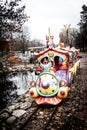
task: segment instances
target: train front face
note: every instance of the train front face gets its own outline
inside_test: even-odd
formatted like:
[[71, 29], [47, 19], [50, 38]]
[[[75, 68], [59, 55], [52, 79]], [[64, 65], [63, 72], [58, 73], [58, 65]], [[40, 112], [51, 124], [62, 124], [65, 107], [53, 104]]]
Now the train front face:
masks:
[[55, 96], [58, 92], [59, 88], [59, 84], [58, 79], [55, 77], [56, 76], [48, 72], [45, 72], [43, 73], [39, 76], [38, 77], [36, 83], [36, 89], [38, 94], [43, 97], [50, 97]]
[[50, 104], [54, 105], [58, 104], [61, 100], [62, 99], [59, 99], [57, 95], [59, 90], [59, 82], [55, 75], [49, 72], [43, 72], [43, 73], [39, 75], [36, 81], [36, 90], [39, 96], [35, 99], [38, 105], [39, 104]]
[[30, 88], [29, 95], [34, 98], [37, 104], [48, 104], [55, 105], [61, 102], [63, 100], [58, 97], [59, 87], [59, 82], [55, 75], [49, 72], [44, 72], [42, 73], [38, 76], [34, 86]]

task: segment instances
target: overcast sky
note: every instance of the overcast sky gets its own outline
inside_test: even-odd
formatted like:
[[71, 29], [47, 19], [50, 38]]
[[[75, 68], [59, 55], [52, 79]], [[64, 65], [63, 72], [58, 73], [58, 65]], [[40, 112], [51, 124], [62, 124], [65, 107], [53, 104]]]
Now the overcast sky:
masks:
[[63, 25], [67, 25], [71, 24], [72, 29], [73, 28], [77, 28], [78, 27], [77, 24], [79, 23], [80, 19], [80, 13], [82, 10], [82, 6], [83, 4], [87, 5], [87, 0], [24, 0], [24, 4], [26, 5], [26, 11], [30, 18], [28, 24], [29, 22], [29, 27], [31, 35], [31, 39], [39, 39], [45, 41], [43, 42], [47, 41], [45, 39], [46, 35], [48, 32], [48, 27], [50, 27], [51, 33], [52, 34], [54, 35], [54, 41], [57, 45], [59, 42], [59, 33], [61, 28], [63, 28]]

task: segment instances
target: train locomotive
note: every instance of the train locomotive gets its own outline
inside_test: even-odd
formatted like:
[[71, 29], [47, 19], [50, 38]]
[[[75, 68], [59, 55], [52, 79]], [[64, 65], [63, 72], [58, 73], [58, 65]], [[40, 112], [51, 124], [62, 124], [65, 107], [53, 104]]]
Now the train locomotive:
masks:
[[74, 51], [71, 49], [68, 50], [64, 48], [62, 49], [51, 47], [49, 47], [39, 53], [35, 55], [38, 61], [38, 64], [37, 69], [35, 73], [36, 73], [36, 80], [32, 80], [30, 83], [29, 96], [33, 98], [38, 105], [43, 104], [47, 104], [56, 105], [60, 103], [63, 99], [67, 98], [69, 91], [70, 91], [73, 79], [76, 74], [78, 67], [79, 69], [80, 63], [80, 62], [78, 58], [77, 57], [76, 59], [77, 55], [75, 48]]

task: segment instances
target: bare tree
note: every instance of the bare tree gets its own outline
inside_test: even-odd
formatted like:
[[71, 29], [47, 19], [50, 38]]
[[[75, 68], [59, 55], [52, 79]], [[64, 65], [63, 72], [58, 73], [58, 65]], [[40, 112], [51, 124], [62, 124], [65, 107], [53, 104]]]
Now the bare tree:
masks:
[[61, 42], [65, 43], [66, 47], [68, 45], [72, 46], [76, 43], [74, 43], [76, 35], [77, 29], [69, 27], [72, 25], [70, 24], [68, 25], [64, 25], [64, 28], [62, 28], [59, 35], [60, 39], [60, 43]]
[[22, 30], [22, 25], [27, 21], [29, 17], [24, 13], [25, 7], [26, 6], [20, 6], [20, 4], [21, 0], [13, 0], [9, 1], [8, 0], [4, 1], [0, 1], [0, 38], [5, 39], [10, 38], [8, 39], [12, 39], [13, 34], [16, 32], [20, 33]]

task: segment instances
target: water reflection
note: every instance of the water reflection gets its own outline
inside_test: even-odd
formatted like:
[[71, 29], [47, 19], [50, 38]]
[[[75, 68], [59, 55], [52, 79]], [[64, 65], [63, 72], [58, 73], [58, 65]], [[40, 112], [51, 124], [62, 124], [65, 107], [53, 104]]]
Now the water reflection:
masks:
[[24, 71], [26, 72], [21, 72], [6, 74], [0, 75], [0, 109], [4, 108], [5, 107], [20, 95], [24, 94], [27, 90], [28, 92], [28, 90], [30, 86], [29, 84], [30, 80], [35, 79], [35, 75], [34, 72]]
[[[7, 77], [8, 81], [12, 81], [13, 82], [13, 86], [17, 86], [17, 88], [15, 92], [17, 92], [17, 95], [21, 95], [25, 93], [27, 90], [28, 92], [28, 90], [30, 86], [29, 87], [29, 83], [34, 77], [35, 79], [34, 72], [32, 73], [28, 71], [26, 72], [21, 72], [23, 73], [19, 72], [20, 73], [10, 75]], [[11, 93], [13, 93], [12, 91]]]

